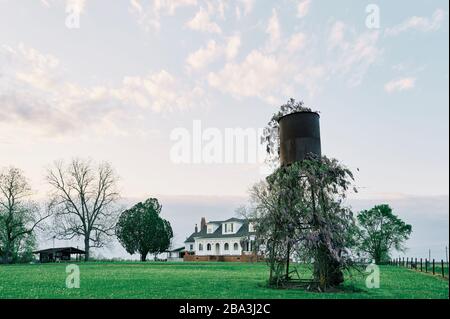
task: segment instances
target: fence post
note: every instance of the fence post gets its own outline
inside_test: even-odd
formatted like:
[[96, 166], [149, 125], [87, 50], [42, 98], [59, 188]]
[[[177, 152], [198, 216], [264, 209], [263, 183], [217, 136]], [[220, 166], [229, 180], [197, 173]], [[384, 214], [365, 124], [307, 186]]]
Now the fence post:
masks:
[[403, 256], [402, 258], [402, 266], [406, 265], [405, 264], [405, 260]]
[[433, 275], [435, 275], [435, 259], [433, 259], [433, 264], [432, 265], [433, 271]]
[[445, 261], [441, 260], [441, 269], [442, 277], [445, 277], [444, 266], [444, 262]]
[[408, 268], [408, 265], [409, 259], [407, 256], [406, 261], [406, 268]]
[[414, 266], [417, 271], [417, 258], [415, 258]]
[[428, 261], [429, 260], [425, 259], [425, 271], [427, 274], [428, 270]]
[[422, 264], [422, 258], [420, 258], [420, 271], [422, 272], [423, 271]]

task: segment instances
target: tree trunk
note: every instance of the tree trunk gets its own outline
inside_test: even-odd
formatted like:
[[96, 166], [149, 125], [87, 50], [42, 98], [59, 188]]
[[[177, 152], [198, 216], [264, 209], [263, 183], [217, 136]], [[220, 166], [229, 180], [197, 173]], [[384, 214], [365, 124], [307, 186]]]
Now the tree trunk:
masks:
[[[331, 255], [324, 241], [322, 230], [317, 213], [317, 209], [322, 209], [319, 199], [319, 208], [316, 205], [315, 191], [314, 187], [311, 187], [311, 192], [313, 215], [313, 222], [312, 224], [315, 229], [319, 231], [319, 244], [317, 248], [314, 264], [314, 274], [315, 280], [319, 281], [319, 288], [323, 291], [330, 287], [334, 287], [340, 285], [344, 280], [344, 276], [339, 264]], [[324, 204], [322, 200], [322, 205]]]
[[375, 253], [374, 259], [373, 262], [377, 265], [379, 265], [381, 262], [381, 254]]
[[141, 259], [140, 257], [141, 262], [145, 262], [146, 261], [147, 253], [141, 253]]
[[2, 262], [3, 264], [7, 264], [9, 263], [8, 258], [8, 251], [5, 250], [3, 255], [2, 258]]
[[84, 260], [85, 262], [89, 261], [90, 256], [89, 252], [90, 246], [89, 240], [89, 236], [86, 236], [85, 241], [84, 239], [85, 255]]
[[330, 287], [336, 287], [344, 282], [344, 276], [342, 271], [339, 266], [338, 262], [331, 257], [327, 247], [321, 243], [317, 249], [315, 261], [314, 266], [314, 274], [317, 281], [318, 279], [320, 289], [323, 291]]
[[10, 245], [7, 243], [5, 246], [4, 251], [3, 249], [2, 263], [5, 264], [9, 264], [9, 255], [11, 255], [10, 249]]

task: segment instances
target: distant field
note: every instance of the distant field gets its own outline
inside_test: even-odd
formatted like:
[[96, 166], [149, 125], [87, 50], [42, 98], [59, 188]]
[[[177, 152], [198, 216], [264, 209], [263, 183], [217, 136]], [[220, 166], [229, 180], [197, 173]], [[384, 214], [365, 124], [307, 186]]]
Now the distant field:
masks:
[[[449, 298], [448, 280], [427, 274], [418, 273], [404, 268], [391, 266], [381, 266], [381, 287], [377, 289], [366, 289], [364, 273], [354, 272], [352, 276], [347, 273], [345, 283], [341, 292], [327, 293], [315, 293], [298, 290], [286, 290], [270, 289], [265, 286], [268, 274], [268, 268], [264, 263], [254, 264], [228, 263], [139, 263], [83, 263], [79, 264], [81, 276], [81, 289], [67, 289], [65, 285], [66, 275], [65, 270], [66, 264], [18, 265], [0, 266], [0, 298], [306, 298], [441, 298]], [[306, 279], [311, 273], [305, 266], [298, 266], [300, 272]]]

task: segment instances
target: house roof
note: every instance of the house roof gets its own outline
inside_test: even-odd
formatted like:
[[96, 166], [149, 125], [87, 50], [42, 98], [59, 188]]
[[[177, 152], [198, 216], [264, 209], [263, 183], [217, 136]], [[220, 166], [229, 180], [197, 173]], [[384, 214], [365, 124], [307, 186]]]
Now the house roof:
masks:
[[220, 224], [223, 223], [235, 221], [236, 222], [244, 223], [246, 221], [243, 219], [241, 219], [233, 217], [223, 221], [213, 221], [207, 222], [207, 224], [210, 223]]
[[[198, 232], [192, 234], [186, 239], [185, 243], [194, 242], [196, 238], [223, 238], [244, 237], [250, 234], [254, 234], [254, 232], [249, 232], [248, 221], [241, 219], [235, 218], [231, 218], [224, 221], [220, 221], [208, 222], [211, 223], [221, 224], [213, 233], [208, 234], [206, 227]], [[242, 225], [236, 233], [230, 234], [222, 234], [222, 223], [230, 222], [235, 221], [242, 223]]]
[[71, 247], [61, 247], [57, 248], [51, 248], [35, 251], [32, 252], [35, 253], [47, 253], [64, 252], [68, 252], [71, 254], [85, 254], [85, 251], [81, 250], [77, 248]]

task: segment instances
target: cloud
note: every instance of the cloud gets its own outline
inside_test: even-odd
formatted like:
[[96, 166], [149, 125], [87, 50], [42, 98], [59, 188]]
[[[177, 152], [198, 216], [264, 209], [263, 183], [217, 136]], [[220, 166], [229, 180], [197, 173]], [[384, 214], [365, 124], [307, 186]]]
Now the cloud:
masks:
[[295, 81], [305, 87], [309, 92], [311, 96], [315, 95], [320, 91], [320, 87], [319, 83], [322, 83], [325, 79], [327, 73], [327, 69], [325, 65], [318, 64], [316, 65], [305, 66], [294, 78]]
[[342, 21], [338, 21], [333, 24], [329, 36], [329, 48], [333, 48], [344, 45], [344, 39], [345, 25]]
[[190, 87], [185, 85], [179, 80], [164, 69], [159, 72], [150, 74], [143, 76], [128, 76], [123, 79], [122, 85], [117, 88], [113, 88], [109, 89], [110, 97], [116, 99], [126, 105], [136, 105], [142, 108], [151, 110], [156, 112], [180, 110], [194, 107], [198, 103], [197, 99], [202, 97], [204, 92], [200, 87]]
[[176, 10], [183, 7], [193, 6], [197, 5], [197, 0], [156, 0], [158, 1], [153, 1], [153, 6], [157, 12], [164, 12], [168, 14], [169, 15], [174, 15]]
[[254, 7], [255, 1], [256, 0], [240, 0], [238, 1], [242, 4], [244, 15], [249, 15], [252, 11]]
[[50, 2], [49, 1], [51, 0], [40, 0], [40, 3], [45, 6], [48, 7], [50, 7]]
[[256, 96], [265, 99], [270, 97], [266, 93], [271, 91], [276, 87], [283, 69], [282, 67], [274, 56], [266, 55], [255, 49], [248, 55], [242, 63], [227, 63], [222, 70], [216, 73], [211, 72], [208, 76], [208, 82], [210, 86], [216, 88], [221, 91], [230, 93], [235, 97], [247, 97]]
[[337, 21], [332, 25], [328, 38], [328, 47], [329, 63], [330, 72], [334, 74], [338, 74], [347, 78], [347, 83], [351, 86], [358, 86], [362, 81], [367, 71], [377, 60], [382, 54], [382, 50], [377, 46], [380, 36], [379, 31], [371, 31], [360, 33], [356, 32], [341, 21]]
[[0, 122], [4, 125], [11, 124], [15, 126], [19, 125], [36, 127], [42, 134], [56, 135], [88, 129], [114, 128], [118, 131], [125, 127], [126, 121], [133, 121], [149, 112], [169, 112], [202, 105], [204, 94], [203, 89], [194, 85], [189, 85], [164, 70], [157, 72], [150, 72], [142, 76], [125, 76], [122, 82], [117, 85], [109, 85], [81, 86], [64, 78], [60, 61], [52, 55], [44, 54], [33, 48], [26, 47], [22, 44], [16, 48], [3, 46], [0, 50], [0, 65], [4, 66], [0, 80]]
[[205, 48], [203, 47], [196, 51], [190, 54], [187, 59], [187, 62], [190, 68], [195, 69], [201, 69], [218, 59], [222, 53], [222, 48], [217, 45], [216, 41], [210, 40]]
[[409, 77], [407, 78], [403, 78], [389, 81], [389, 82], [385, 84], [384, 88], [386, 92], [390, 93], [403, 91], [412, 89], [415, 87], [416, 79], [416, 78]]
[[148, 1], [134, 0], [130, 0], [130, 11], [136, 18], [138, 22], [146, 32], [153, 31], [159, 31], [161, 26], [161, 16], [173, 16], [179, 8], [194, 6], [197, 5], [197, 0], [156, 0]]
[[[81, 14], [84, 12], [87, 0], [66, 0], [65, 3], [66, 12], [71, 12], [77, 14]], [[40, 3], [45, 6], [45, 7], [50, 8], [55, 0], [40, 0]]]
[[238, 54], [241, 43], [241, 40], [240, 35], [236, 35], [232, 36], [227, 39], [227, 43], [225, 51], [227, 59], [234, 59], [237, 55]]
[[248, 16], [253, 10], [255, 2], [255, 0], [238, 0], [235, 5], [235, 16], [237, 20], [240, 20], [242, 16]]
[[442, 26], [448, 13], [441, 9], [437, 9], [433, 14], [431, 18], [415, 16], [411, 17], [402, 23], [391, 28], [386, 29], [385, 34], [388, 36], [397, 36], [402, 33], [410, 30], [414, 30], [424, 32], [430, 32], [439, 30]]
[[267, 45], [267, 49], [270, 51], [275, 50], [279, 43], [281, 36], [281, 27], [279, 22], [277, 12], [275, 8], [274, 10], [273, 8], [271, 17], [270, 17], [267, 25], [266, 32], [269, 36], [269, 42]]
[[298, 51], [305, 47], [306, 39], [306, 35], [303, 33], [299, 32], [292, 35], [291, 36], [288, 42], [287, 47], [288, 50], [293, 52], [294, 51]]
[[235, 58], [239, 51], [240, 43], [240, 35], [235, 35], [230, 37], [226, 38], [226, 43], [222, 45], [217, 44], [215, 40], [210, 40], [207, 45], [190, 54], [186, 60], [188, 65], [189, 69], [198, 70], [204, 69], [208, 65], [216, 61], [220, 58], [224, 56], [227, 60], [231, 60]]
[[311, 3], [311, 0], [302, 0], [304, 1], [300, 1], [297, 6], [297, 17], [302, 18], [306, 16], [309, 12]]
[[210, 33], [222, 33], [221, 29], [216, 23], [211, 21], [210, 18], [209, 13], [204, 8], [200, 7], [199, 11], [196, 14], [191, 20], [186, 23], [187, 27], [193, 30], [205, 32]]
[[86, 0], [66, 0], [66, 11], [68, 11], [72, 12], [76, 14], [80, 14], [84, 11], [86, 3]]
[[[307, 35], [301, 31], [284, 37], [276, 26], [279, 24], [275, 9], [270, 19], [269, 40], [261, 48], [252, 50], [241, 62], [228, 62], [220, 70], [208, 73], [208, 85], [224, 93], [229, 93], [235, 98], [239, 99], [243, 97], [256, 97], [270, 104], [282, 103], [289, 96], [305, 91], [311, 96], [317, 95], [329, 80], [344, 81], [351, 87], [358, 86], [363, 80], [369, 68], [377, 62], [383, 51], [378, 47], [379, 31], [371, 31], [359, 33], [342, 22], [337, 21], [325, 29], [325, 34], [313, 35]], [[275, 41], [278, 45], [270, 45]]]
[[207, 7], [207, 11], [209, 15], [217, 15], [220, 19], [224, 20], [226, 19], [225, 14], [226, 11], [229, 5], [229, 2], [225, 0], [205, 0], [206, 5]]

